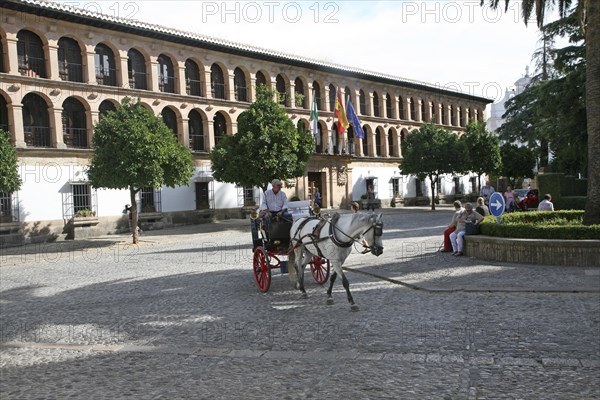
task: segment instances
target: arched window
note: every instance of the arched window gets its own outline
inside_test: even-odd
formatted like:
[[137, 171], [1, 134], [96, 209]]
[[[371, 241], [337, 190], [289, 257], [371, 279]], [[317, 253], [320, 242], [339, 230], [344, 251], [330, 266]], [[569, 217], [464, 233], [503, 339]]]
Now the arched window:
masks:
[[115, 59], [112, 50], [107, 46], [103, 44], [98, 44], [95, 49], [95, 60], [96, 80], [98, 85], [117, 86], [117, 78], [115, 63]]
[[78, 44], [74, 39], [64, 37], [58, 40], [58, 66], [60, 79], [66, 81], [83, 82], [83, 71], [81, 50]]
[[299, 120], [296, 126], [298, 132], [302, 133], [303, 132], [307, 132], [309, 129], [307, 122], [304, 120]]
[[172, 131], [175, 137], [178, 137], [177, 122], [177, 117], [175, 113], [171, 108], [167, 107], [164, 107], [161, 113], [163, 121], [168, 128]]
[[387, 142], [388, 140], [388, 153], [390, 157], [398, 157], [397, 150], [397, 149], [394, 145], [394, 131], [390, 128], [388, 131]]
[[428, 101], [424, 100], [422, 100], [421, 110], [420, 111], [420, 115], [421, 121], [424, 121], [428, 122], [426, 116], [426, 109], [429, 105]]
[[327, 143], [323, 143], [323, 131], [321, 122], [318, 122], [317, 125], [318, 134], [314, 136], [316, 136], [316, 141], [315, 152], [319, 154], [324, 152], [324, 148], [325, 150], [327, 146]]
[[345, 95], [344, 102], [345, 102], [344, 106], [346, 106], [349, 99], [350, 100], [352, 101], [352, 91], [347, 85], [344, 90], [345, 90]]
[[363, 131], [365, 132], [365, 136], [362, 140], [362, 148], [363, 156], [369, 156], [369, 146], [368, 139], [370, 135], [370, 131], [368, 127], [365, 124], [363, 127]]
[[8, 124], [9, 126], [8, 117], [8, 106], [6, 101], [4, 97], [0, 94], [0, 129], [5, 130], [3, 131], [7, 132], [9, 131]]
[[355, 143], [356, 143], [353, 126], [351, 125], [350, 125], [347, 130], [347, 134], [348, 140], [347, 148], [348, 154], [353, 155], [356, 153], [355, 150]]
[[190, 59], [187, 59], [185, 63], [186, 94], [193, 96], [202, 96], [202, 87], [201, 83], [200, 70], [197, 63]]
[[116, 107], [113, 102], [112, 102], [108, 100], [105, 100], [100, 104], [99, 109], [99, 119], [102, 119], [108, 112], [112, 111], [116, 111]]
[[306, 108], [306, 102], [307, 104], [306, 96], [302, 79], [296, 77], [295, 82], [296, 107], [299, 108]]
[[398, 109], [399, 107], [398, 114], [399, 112], [398, 118], [401, 120], [405, 120], [406, 118], [405, 113], [404, 100], [402, 96], [399, 96], [398, 101]]
[[375, 146], [376, 156], [381, 157], [385, 156], [384, 155], [384, 143], [385, 143], [383, 139], [384, 133], [379, 127], [376, 131], [375, 138]]
[[226, 119], [221, 112], [217, 112], [213, 119], [214, 137], [215, 141], [215, 145], [219, 143], [226, 135], [227, 131]]
[[159, 55], [157, 60], [158, 74], [158, 79], [159, 91], [169, 93], [175, 93], [175, 82], [174, 69], [173, 64], [170, 58], [163, 54]]
[[78, 148], [88, 148], [88, 136], [85, 109], [81, 103], [81, 102], [74, 98], [70, 97], [65, 100], [62, 105], [63, 109], [62, 111], [63, 141], [67, 147]]
[[416, 114], [416, 109], [418, 104], [418, 100], [414, 97], [413, 96], [410, 100], [410, 118], [412, 121], [416, 121], [417, 113]]
[[450, 117], [449, 124], [450, 126], [454, 126], [455, 120], [455, 107], [452, 105], [450, 105]]
[[386, 103], [386, 117], [388, 118], [392, 118], [393, 116], [393, 112], [392, 99], [389, 93], [388, 94], [387, 92], [385, 101]]
[[463, 109], [462, 107], [458, 109], [458, 118], [460, 128], [465, 126], [464, 119], [464, 114]]
[[317, 109], [320, 110], [322, 110], [321, 99], [321, 89], [319, 83], [316, 81], [314, 81], [313, 84], [313, 93], [315, 97], [317, 105]]
[[234, 86], [235, 100], [243, 102], [248, 102], [247, 89], [246, 78], [244, 72], [238, 66], [234, 71]]
[[336, 98], [336, 87], [332, 84], [330, 84], [329, 87], [329, 95], [330, 111], [334, 112], [333, 111], [335, 110]]
[[289, 103], [287, 103], [287, 98], [286, 85], [285, 80], [281, 74], [276, 75], [276, 90], [278, 95], [277, 100], [277, 102], [281, 105], [285, 106]]
[[146, 64], [144, 56], [136, 49], [130, 49], [128, 52], [128, 72], [129, 84], [130, 88], [135, 89], [147, 89], [147, 83]]
[[205, 150], [205, 142], [204, 129], [202, 117], [200, 113], [195, 110], [191, 110], [188, 117], [189, 133], [189, 147], [191, 151], [204, 152]]
[[221, 68], [218, 64], [214, 63], [211, 67], [211, 85], [212, 97], [216, 99], [226, 99], [225, 94], [225, 81], [223, 72]]
[[446, 125], [447, 123], [447, 118], [446, 120], [447, 112], [447, 105], [443, 104], [441, 104], [441, 123], [442, 125]]
[[365, 92], [361, 89], [360, 88], [359, 95], [359, 111], [361, 115], [365, 115], [367, 114], [367, 110], [366, 97]]
[[339, 147], [339, 136], [338, 131], [337, 122], [333, 122], [330, 132], [330, 140], [331, 144], [330, 146], [332, 151], [331, 154], [339, 154], [341, 149]]
[[33, 93], [29, 93], [23, 98], [22, 103], [23, 107], [22, 112], [25, 141], [28, 146], [39, 147], [50, 147], [51, 141], [48, 107], [45, 101], [39, 96]]
[[45, 60], [43, 46], [41, 39], [33, 32], [26, 30], [22, 30], [17, 33], [17, 43], [18, 65], [20, 75], [35, 77], [47, 78], [45, 64]]
[[380, 110], [380, 101], [379, 96], [377, 92], [373, 92], [373, 115], [376, 117], [381, 117]]
[[0, 72], [6, 72], [7, 70], [4, 63], [4, 49], [3, 44], [1, 38], [0, 39]]
[[265, 75], [260, 71], [259, 70], [256, 74], [256, 78], [255, 83], [256, 81], [256, 87], [260, 86], [261, 85], [267, 85], [267, 81]]
[[400, 134], [400, 144], [399, 142], [401, 152], [402, 154], [403, 148], [405, 145], [405, 140], [407, 133], [408, 132], [404, 129], [403, 129]]

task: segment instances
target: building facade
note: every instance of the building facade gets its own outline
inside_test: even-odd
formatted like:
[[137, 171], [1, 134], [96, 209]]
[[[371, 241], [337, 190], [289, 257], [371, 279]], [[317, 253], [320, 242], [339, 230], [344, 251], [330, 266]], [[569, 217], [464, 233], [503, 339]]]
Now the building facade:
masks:
[[[125, 226], [122, 210], [129, 201], [128, 191], [96, 189], [87, 182], [86, 170], [91, 154], [93, 128], [103, 114], [113, 109], [126, 97], [139, 98], [147, 109], [160, 116], [180, 142], [192, 152], [197, 171], [189, 185], [175, 188], [146, 188], [139, 193], [141, 217], [155, 226], [195, 222], [221, 214], [239, 212], [246, 205], [259, 201], [260, 190], [214, 181], [208, 153], [223, 136], [237, 133], [237, 118], [254, 101], [257, 85], [264, 84], [280, 94], [278, 100], [298, 127], [308, 129], [313, 92], [319, 109], [318, 139], [305, 176], [287, 182], [284, 189], [288, 195], [308, 199], [315, 187], [320, 190], [324, 207], [345, 207], [365, 194], [370, 184], [385, 207], [395, 198], [403, 198], [408, 205], [430, 196], [428, 184], [402, 174], [398, 167], [402, 154], [402, 140], [425, 122], [433, 122], [460, 134], [470, 119], [482, 120], [487, 99], [400, 78], [238, 44], [36, 0], [7, 0], [0, 4], [0, 128], [8, 131], [17, 152], [23, 185], [18, 193], [0, 193], [2, 208], [1, 233], [14, 232], [18, 224], [24, 236], [61, 235], [67, 225], [92, 226], [104, 233], [113, 232]], [[338, 136], [333, 113], [337, 88], [354, 104], [366, 135], [364, 139], [355, 138], [352, 129]], [[468, 175], [443, 179], [439, 195], [453, 197], [471, 192], [472, 181]]]

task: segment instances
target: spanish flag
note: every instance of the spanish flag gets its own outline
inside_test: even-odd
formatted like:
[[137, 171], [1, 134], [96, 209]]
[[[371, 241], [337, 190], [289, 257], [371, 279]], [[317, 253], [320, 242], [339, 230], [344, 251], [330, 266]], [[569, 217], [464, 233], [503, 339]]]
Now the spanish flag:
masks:
[[341, 94], [338, 88], [336, 91], [336, 101], [334, 114], [338, 119], [338, 125], [337, 123], [338, 131], [338, 135], [342, 135], [349, 126], [349, 123], [346, 114], [344, 110], [343, 103], [341, 99]]

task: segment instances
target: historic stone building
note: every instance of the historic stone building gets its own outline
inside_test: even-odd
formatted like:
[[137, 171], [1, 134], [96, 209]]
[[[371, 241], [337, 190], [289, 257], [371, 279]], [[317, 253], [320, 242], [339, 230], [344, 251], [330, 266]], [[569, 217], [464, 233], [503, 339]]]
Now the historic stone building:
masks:
[[[126, 96], [140, 98], [144, 105], [162, 118], [181, 142], [193, 152], [196, 173], [190, 185], [176, 188], [148, 188], [140, 193], [142, 220], [155, 225], [195, 222], [218, 214], [239, 212], [245, 204], [258, 199], [259, 189], [239, 187], [213, 180], [208, 153], [220, 139], [237, 131], [237, 117], [254, 101], [257, 84], [265, 84], [281, 93], [282, 104], [296, 125], [308, 128], [309, 111], [314, 91], [319, 110], [319, 139], [305, 175], [286, 185], [288, 195], [308, 199], [314, 186], [320, 189], [325, 207], [344, 207], [365, 193], [368, 185], [373, 185], [384, 207], [395, 197], [402, 197], [409, 204], [430, 195], [427, 185], [401, 173], [398, 168], [403, 138], [424, 122], [432, 121], [460, 133], [470, 119], [483, 120], [484, 108], [490, 100], [396, 77], [214, 39], [203, 36], [36, 0], [7, 0], [0, 3], [0, 126], [9, 132], [18, 154], [23, 185], [19, 193], [0, 193], [2, 217], [0, 233], [14, 232], [17, 226], [29, 237], [67, 234], [93, 227], [107, 233], [126, 225], [122, 211], [129, 199], [127, 191], [93, 189], [87, 181], [85, 169], [89, 159], [94, 124]], [[336, 86], [354, 104], [366, 134], [366, 139], [355, 139], [351, 128], [342, 137], [336, 133], [333, 113]], [[467, 176], [444, 179], [440, 194], [452, 196], [470, 193], [471, 184]], [[83, 210], [91, 210], [92, 216], [78, 220]]]

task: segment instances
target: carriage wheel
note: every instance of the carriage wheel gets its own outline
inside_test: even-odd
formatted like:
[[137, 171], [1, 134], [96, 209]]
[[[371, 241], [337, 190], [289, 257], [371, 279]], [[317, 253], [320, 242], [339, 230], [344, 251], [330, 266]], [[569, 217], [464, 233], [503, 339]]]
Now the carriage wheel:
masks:
[[311, 273], [316, 282], [322, 285], [327, 282], [330, 272], [330, 264], [329, 260], [316, 256], [315, 255], [310, 263], [310, 267]]
[[264, 293], [268, 291], [270, 286], [271, 280], [271, 272], [268, 257], [263, 247], [259, 247], [255, 249], [253, 259], [253, 267], [255, 280], [257, 285], [260, 292]]

